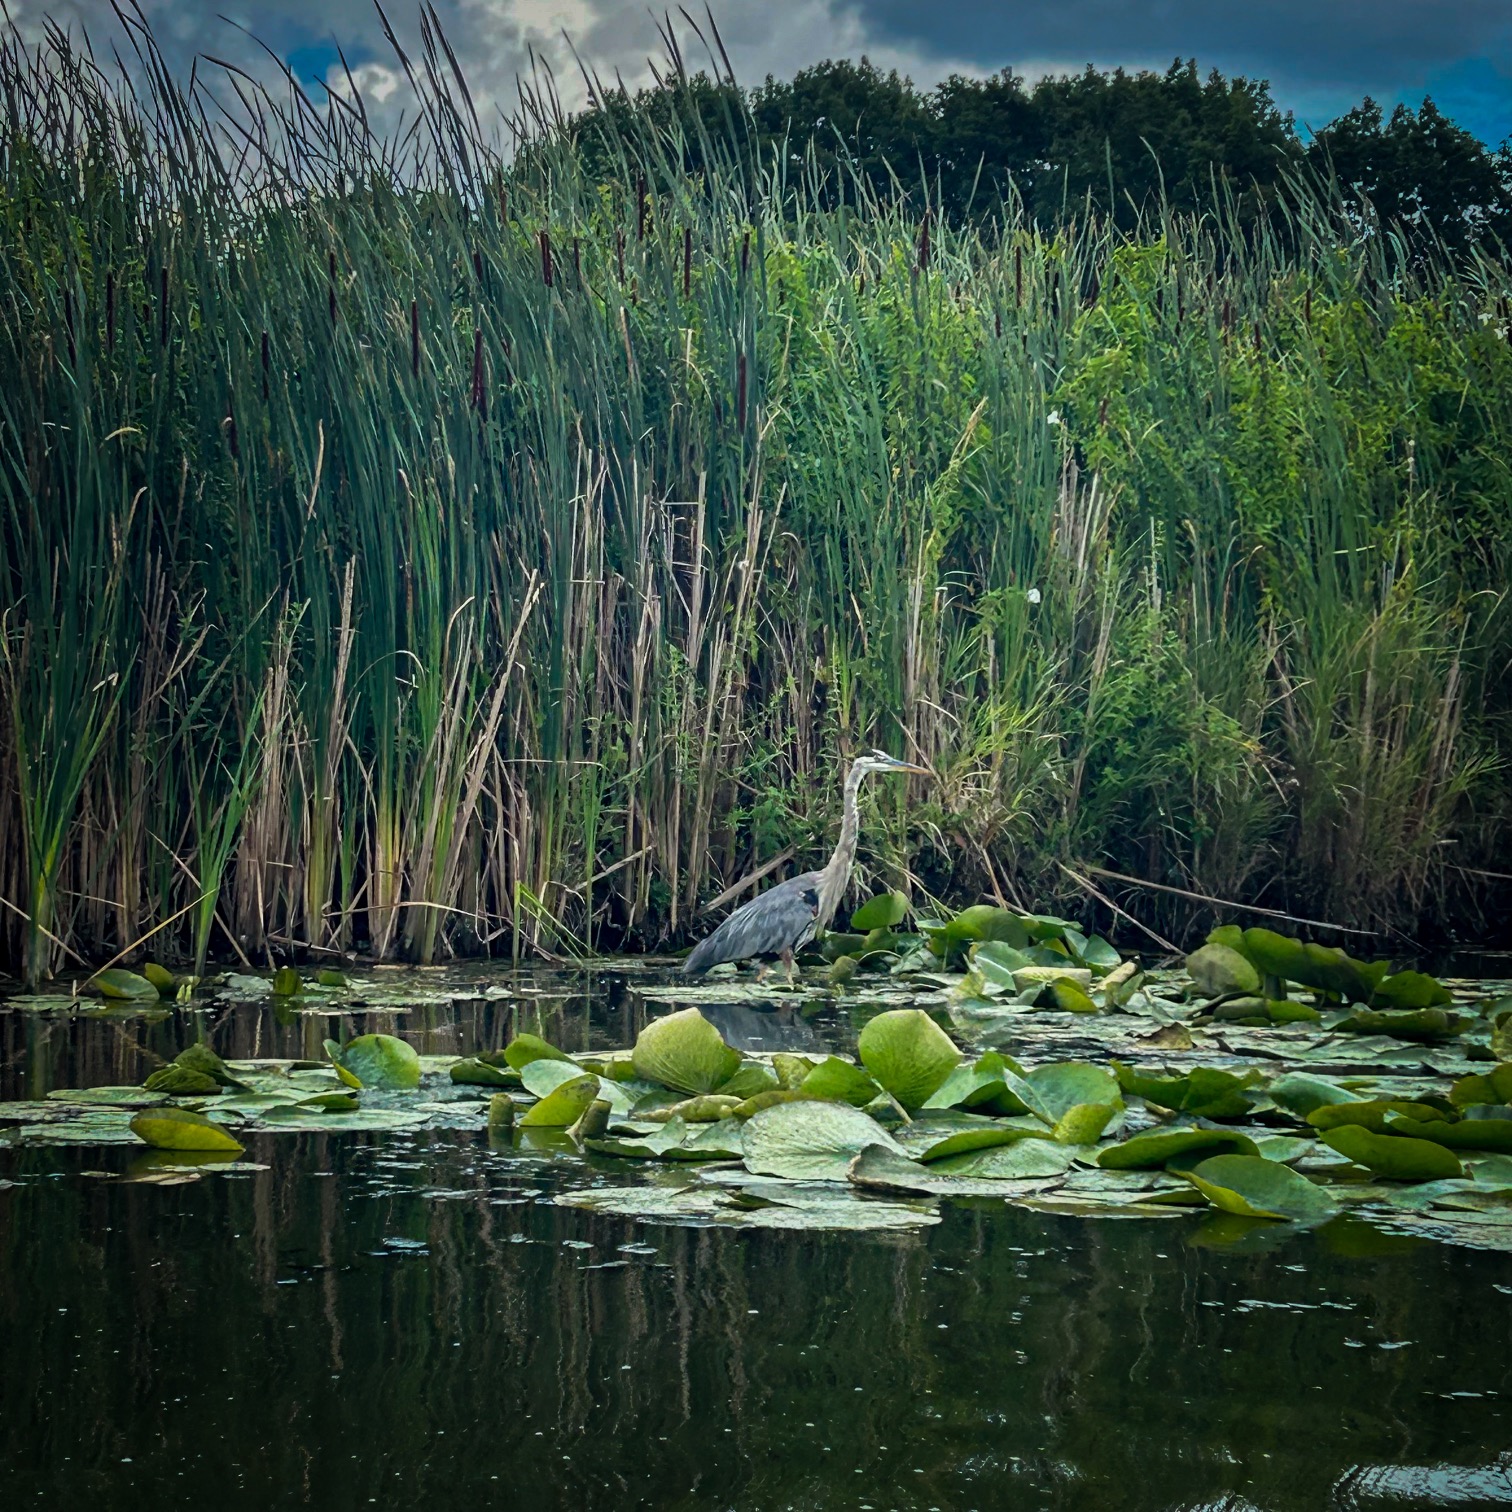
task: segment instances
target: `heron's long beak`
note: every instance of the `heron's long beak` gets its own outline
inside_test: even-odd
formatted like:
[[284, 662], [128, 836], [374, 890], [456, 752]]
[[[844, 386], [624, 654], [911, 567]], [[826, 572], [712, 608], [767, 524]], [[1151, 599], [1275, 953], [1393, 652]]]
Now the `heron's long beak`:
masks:
[[894, 759], [892, 769], [900, 772], [924, 775], [932, 775], [928, 768]]

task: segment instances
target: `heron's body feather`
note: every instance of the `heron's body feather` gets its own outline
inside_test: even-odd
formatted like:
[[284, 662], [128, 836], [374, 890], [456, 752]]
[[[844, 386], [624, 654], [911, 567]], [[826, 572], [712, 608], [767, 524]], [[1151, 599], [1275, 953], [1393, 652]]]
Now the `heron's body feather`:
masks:
[[682, 968], [686, 975], [700, 976], [716, 964], [765, 955], [779, 955], [791, 964], [791, 956], [830, 924], [847, 888], [857, 847], [859, 817], [857, 797], [861, 782], [869, 771], [886, 770], [923, 771], [875, 752], [858, 758], [851, 766], [844, 786], [842, 823], [839, 839], [828, 864], [822, 870], [805, 872], [780, 883], [739, 907], [689, 955]]

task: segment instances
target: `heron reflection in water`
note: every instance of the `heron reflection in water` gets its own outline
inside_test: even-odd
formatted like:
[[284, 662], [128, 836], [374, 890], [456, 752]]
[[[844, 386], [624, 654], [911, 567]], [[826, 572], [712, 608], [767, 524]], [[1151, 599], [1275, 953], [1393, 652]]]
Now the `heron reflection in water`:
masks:
[[805, 872], [783, 881], [735, 910], [713, 933], [693, 950], [682, 967], [685, 976], [701, 976], [718, 963], [743, 961], [755, 957], [778, 956], [792, 981], [794, 970], [794, 954], [830, 924], [848, 885], [859, 836], [858, 792], [863, 779], [871, 773], [901, 772], [928, 775], [927, 769], [873, 750], [855, 758], [845, 779], [840, 837], [831, 858], [822, 870]]

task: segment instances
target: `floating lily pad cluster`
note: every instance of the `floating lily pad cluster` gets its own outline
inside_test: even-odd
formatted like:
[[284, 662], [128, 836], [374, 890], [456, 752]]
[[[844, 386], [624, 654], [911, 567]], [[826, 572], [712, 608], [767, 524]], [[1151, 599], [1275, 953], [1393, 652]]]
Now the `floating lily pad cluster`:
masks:
[[[1314, 1224], [1349, 1209], [1419, 1232], [1512, 1250], [1512, 1001], [1259, 929], [1220, 928], [1177, 969], [1142, 969], [1069, 921], [981, 906], [901, 933], [907, 900], [889, 893], [857, 910], [848, 932], [820, 942], [854, 1017], [856, 1055], [742, 1054], [694, 1007], [653, 1019], [626, 1050], [572, 1055], [531, 1032], [467, 1057], [420, 1057], [404, 1040], [378, 1033], [326, 1044], [325, 1062], [226, 1062], [196, 1045], [134, 1087], [52, 1093], [45, 1102], [0, 1105], [1, 1139], [152, 1144], [180, 1159], [235, 1160], [249, 1133], [421, 1127], [488, 1130], [501, 1149], [523, 1144], [582, 1159], [583, 1175], [622, 1172], [622, 1185], [564, 1191], [557, 1201], [652, 1219], [778, 1227], [910, 1227], [937, 1220], [939, 1198], [998, 1198], [1051, 1211], [1154, 1218], [1206, 1207], [1239, 1224]], [[336, 990], [296, 978], [247, 980], [285, 998]]]

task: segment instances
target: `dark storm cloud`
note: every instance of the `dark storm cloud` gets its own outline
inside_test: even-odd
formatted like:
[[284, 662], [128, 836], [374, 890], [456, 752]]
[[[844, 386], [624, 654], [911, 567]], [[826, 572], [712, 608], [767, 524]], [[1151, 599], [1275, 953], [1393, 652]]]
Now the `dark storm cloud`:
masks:
[[[770, 73], [782, 78], [825, 58], [866, 55], [885, 68], [896, 67], [927, 88], [952, 71], [988, 73], [1009, 65], [1031, 77], [1093, 65], [1164, 68], [1178, 55], [1221, 70], [1270, 80], [1277, 102], [1304, 123], [1321, 125], [1369, 93], [1385, 104], [1420, 101], [1425, 90], [1462, 123], [1494, 143], [1512, 131], [1512, 0], [1098, 0], [713, 0], [716, 16], [740, 79], [754, 84]], [[323, 75], [343, 88], [334, 48], [342, 46], [380, 120], [393, 119], [409, 97], [369, 0], [220, 0], [139, 0], [175, 71], [186, 71], [195, 54], [212, 53], [271, 77], [270, 62], [228, 15], [289, 62], [303, 81]], [[650, 79], [646, 58], [662, 54], [656, 23], [665, 5], [641, 0], [433, 0], [478, 98], [508, 111], [515, 101], [515, 78], [543, 58], [554, 68], [568, 107], [582, 102], [582, 86], [561, 34], [564, 28], [604, 79], [620, 73], [632, 86]], [[90, 31], [98, 40], [117, 34], [108, 0], [7, 0], [12, 19], [35, 38], [46, 20]], [[386, 0], [386, 10], [407, 48], [416, 45], [418, 0]], [[694, 67], [703, 62], [703, 51], [679, 23]], [[701, 18], [702, 0], [687, 6]]]
[[1074, 69], [1088, 63], [1161, 63], [1178, 55], [1289, 84], [1338, 86], [1384, 94], [1425, 85], [1438, 72], [1469, 58], [1486, 58], [1512, 69], [1512, 4], [1507, 0], [1258, 0], [1245, 4], [1212, 3], [1208, 0], [1053, 0], [958, 0], [929, 6], [914, 0], [859, 0], [859, 12], [869, 31], [889, 41], [944, 56], [969, 57], [982, 66], [1063, 64]]

